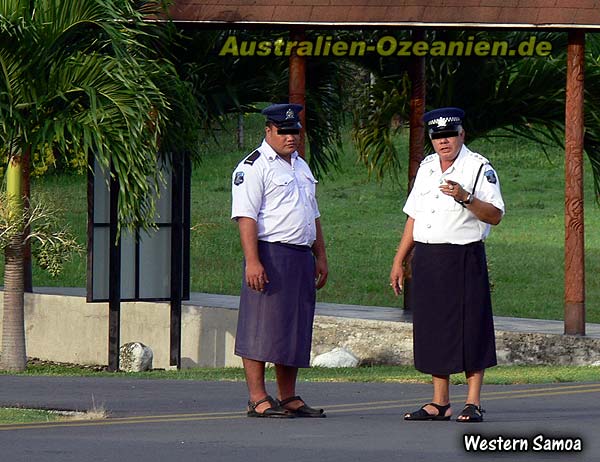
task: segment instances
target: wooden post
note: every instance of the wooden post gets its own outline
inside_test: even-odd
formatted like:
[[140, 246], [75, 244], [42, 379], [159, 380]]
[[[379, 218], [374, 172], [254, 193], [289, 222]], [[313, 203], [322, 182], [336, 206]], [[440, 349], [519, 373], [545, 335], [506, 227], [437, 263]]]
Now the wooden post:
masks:
[[[300, 138], [298, 152], [304, 159], [305, 155], [305, 144], [306, 122], [305, 88], [306, 78], [306, 58], [303, 56], [298, 56], [295, 47], [289, 59], [289, 103], [300, 104], [305, 108], [300, 114], [300, 119], [302, 126], [300, 133]], [[304, 29], [295, 29], [290, 32], [291, 40], [296, 41], [301, 41], [305, 40], [305, 36]]]
[[[419, 56], [411, 56], [411, 60], [409, 66], [409, 74], [411, 81], [410, 115], [409, 124], [409, 144], [408, 175], [407, 192], [411, 191], [420, 163], [424, 156], [424, 128], [423, 117], [425, 110], [426, 87], [425, 72], [425, 57]], [[407, 272], [404, 284], [403, 307], [406, 311], [410, 309], [409, 303], [411, 287], [411, 281], [410, 272]], [[412, 35], [413, 43], [425, 40], [425, 30], [413, 30]], [[412, 258], [412, 254], [407, 257], [407, 266], [410, 266], [410, 262]]]
[[565, 308], [564, 333], [572, 335], [585, 335], [585, 274], [584, 251], [584, 213], [583, 190], [583, 151], [584, 129], [584, 100], [585, 34], [581, 31], [570, 30], [568, 36], [565, 137]]
[[[425, 82], [425, 57], [419, 56], [411, 56], [409, 71], [411, 82], [410, 121], [409, 146], [408, 193], [412, 188], [420, 163], [424, 156], [424, 130], [423, 117], [425, 110], [425, 101], [426, 95]], [[412, 34], [413, 43], [425, 40], [425, 30], [414, 30]]]

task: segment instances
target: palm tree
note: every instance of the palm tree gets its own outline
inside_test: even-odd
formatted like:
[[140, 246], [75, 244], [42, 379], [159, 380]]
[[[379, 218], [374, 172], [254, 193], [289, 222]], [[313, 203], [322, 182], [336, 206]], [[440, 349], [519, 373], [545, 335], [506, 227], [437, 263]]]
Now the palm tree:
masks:
[[[22, 154], [48, 148], [66, 159], [81, 154], [94, 154], [105, 170], [111, 167], [119, 181], [119, 225], [150, 227], [155, 209], [152, 193], [160, 179], [156, 156], [161, 138], [172, 150], [178, 141], [166, 133], [171, 105], [164, 89], [177, 80], [176, 71], [169, 61], [160, 57], [154, 46], [161, 32], [156, 24], [143, 21], [144, 15], [158, 12], [162, 1], [98, 0], [0, 0], [0, 148], [7, 164], [6, 185], [12, 215], [22, 215]], [[23, 233], [16, 233], [12, 241], [5, 249], [4, 307], [1, 368], [11, 370], [24, 370], [26, 362], [23, 322]]]
[[[258, 104], [268, 102], [282, 102], [288, 99], [289, 58], [284, 56], [248, 57], [219, 56], [217, 52], [223, 45], [228, 37], [235, 35], [240, 43], [244, 41], [271, 41], [278, 37], [284, 37], [289, 33], [281, 30], [239, 30], [199, 31], [195, 30], [180, 35], [174, 48], [175, 59], [181, 76], [191, 83], [195, 97], [199, 101], [200, 117], [203, 126], [209, 135], [213, 126], [227, 115], [259, 111]], [[354, 78], [354, 69], [343, 61], [312, 57], [307, 59], [306, 92], [307, 135], [309, 148], [307, 159], [313, 171], [318, 176], [324, 175], [336, 165], [341, 147], [341, 135], [346, 111], [344, 85]], [[308, 31], [306, 35], [310, 38], [315, 32]]]

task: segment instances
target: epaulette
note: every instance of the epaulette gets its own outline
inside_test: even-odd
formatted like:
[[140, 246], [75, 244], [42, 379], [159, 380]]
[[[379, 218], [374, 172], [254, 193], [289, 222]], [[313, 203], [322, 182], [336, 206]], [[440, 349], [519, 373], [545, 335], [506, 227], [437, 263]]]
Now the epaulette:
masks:
[[244, 164], [253, 165], [254, 162], [260, 157], [261, 153], [259, 150], [256, 150], [252, 153], [245, 159]]
[[478, 153], [472, 152], [474, 151], [469, 151], [468, 155], [472, 158], [477, 160], [483, 164], [488, 164], [490, 163], [488, 159]]
[[436, 159], [437, 155], [438, 154], [433, 153], [424, 158], [421, 162], [420, 165], [424, 165], [431, 162]]

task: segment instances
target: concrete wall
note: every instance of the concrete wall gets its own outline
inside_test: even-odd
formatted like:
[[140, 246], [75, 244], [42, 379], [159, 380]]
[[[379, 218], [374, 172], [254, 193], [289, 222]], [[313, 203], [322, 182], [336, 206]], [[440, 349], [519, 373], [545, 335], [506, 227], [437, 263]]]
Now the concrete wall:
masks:
[[[25, 294], [27, 356], [53, 361], [81, 364], [108, 364], [108, 303], [86, 303], [84, 297], [38, 294]], [[364, 364], [387, 364], [412, 365], [412, 323], [392, 321], [378, 321], [327, 316], [316, 316], [313, 337], [313, 356], [341, 347], [348, 349]], [[182, 310], [182, 367], [241, 367], [241, 359], [233, 354], [237, 316], [237, 309], [183, 305]], [[499, 364], [600, 365], [600, 338], [580, 337], [551, 334], [495, 331]], [[165, 303], [121, 303], [121, 343], [139, 341], [151, 347], [154, 354], [153, 368], [169, 368], [169, 305]], [[0, 311], [3, 302], [0, 296]], [[0, 315], [0, 336], [2, 319]]]
[[188, 305], [182, 308], [182, 368], [199, 367], [242, 367], [241, 359], [233, 354], [237, 321], [237, 310], [221, 308], [192, 306]]
[[[26, 351], [28, 356], [52, 361], [81, 364], [104, 365], [108, 363], [108, 303], [86, 303], [84, 297], [38, 294], [25, 294]], [[223, 308], [209, 308], [193, 306], [182, 306], [182, 367], [216, 366], [241, 367], [241, 359], [233, 354], [237, 311]], [[121, 344], [138, 341], [148, 345], [153, 351], [154, 356], [153, 368], [169, 368], [169, 347], [170, 309], [167, 303], [132, 302], [121, 304]], [[0, 296], [0, 313], [3, 305], [3, 300]], [[0, 315], [0, 337], [2, 320]]]

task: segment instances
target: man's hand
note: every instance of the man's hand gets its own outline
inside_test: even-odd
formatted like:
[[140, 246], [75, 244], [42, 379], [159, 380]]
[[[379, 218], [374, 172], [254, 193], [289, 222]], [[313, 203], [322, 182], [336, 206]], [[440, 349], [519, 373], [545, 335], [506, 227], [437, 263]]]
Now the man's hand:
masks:
[[321, 288], [326, 284], [328, 275], [328, 265], [326, 257], [316, 257], [315, 262], [316, 286], [317, 290]]
[[265, 287], [269, 282], [268, 278], [263, 266], [259, 261], [254, 262], [246, 262], [245, 275], [246, 273], [246, 282], [248, 286], [252, 289], [260, 292], [264, 291]]
[[443, 194], [447, 195], [454, 198], [454, 200], [462, 202], [466, 201], [469, 197], [469, 193], [458, 183], [454, 181], [450, 180], [446, 180], [446, 183], [440, 186], [439, 188]]
[[254, 219], [247, 217], [238, 217], [238, 223], [241, 243], [245, 258], [246, 263], [245, 270], [246, 285], [254, 290], [260, 291], [264, 291], [266, 285], [269, 281], [263, 266], [260, 260], [258, 250], [257, 227], [257, 223]]
[[404, 274], [404, 270], [402, 264], [394, 264], [391, 271], [390, 276], [390, 284], [396, 296], [399, 296], [402, 292], [403, 288]]

